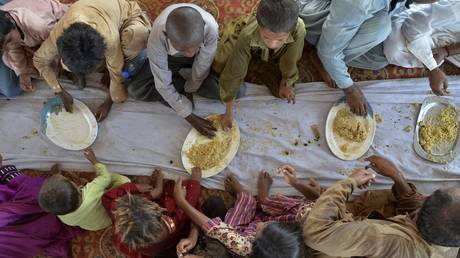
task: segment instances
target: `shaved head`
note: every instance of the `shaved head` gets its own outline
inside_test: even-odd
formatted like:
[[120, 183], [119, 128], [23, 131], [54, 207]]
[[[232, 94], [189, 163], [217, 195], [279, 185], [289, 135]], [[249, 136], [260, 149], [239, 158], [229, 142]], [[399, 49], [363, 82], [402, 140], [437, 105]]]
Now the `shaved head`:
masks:
[[175, 47], [186, 48], [195, 48], [200, 46], [204, 41], [204, 29], [205, 23], [201, 15], [198, 11], [193, 8], [189, 7], [180, 7], [173, 10], [168, 16], [166, 23], [166, 32], [167, 36], [171, 41]]

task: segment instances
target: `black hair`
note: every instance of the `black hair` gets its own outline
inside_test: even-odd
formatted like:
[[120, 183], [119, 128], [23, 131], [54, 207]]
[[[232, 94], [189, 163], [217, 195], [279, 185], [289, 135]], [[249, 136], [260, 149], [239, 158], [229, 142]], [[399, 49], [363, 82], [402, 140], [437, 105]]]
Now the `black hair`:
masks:
[[223, 221], [224, 221], [227, 211], [226, 205], [225, 204], [222, 198], [215, 196], [211, 196], [203, 202], [202, 207], [201, 207], [203, 212], [206, 216], [210, 218], [214, 218], [218, 217]]
[[298, 21], [299, 11], [299, 6], [296, 1], [292, 0], [261, 0], [257, 8], [256, 14], [256, 18], [258, 22], [259, 26], [267, 29], [275, 33], [289, 32], [293, 31], [296, 27]]
[[80, 193], [78, 189], [73, 185], [71, 181], [63, 176], [59, 175], [55, 175], [46, 179], [43, 184], [39, 192], [38, 201], [40, 207], [45, 211], [57, 215], [64, 215], [72, 212], [76, 210], [80, 205]]
[[305, 254], [305, 245], [302, 239], [301, 229], [299, 223], [271, 222], [263, 230], [262, 234], [254, 239], [251, 258], [303, 258]]
[[57, 40], [58, 51], [63, 63], [74, 73], [80, 76], [94, 72], [97, 67], [105, 60], [106, 44], [101, 34], [93, 28], [85, 23], [77, 22], [66, 28], [62, 34]]
[[7, 12], [0, 10], [0, 49], [2, 45], [3, 45], [5, 37], [14, 27], [14, 25], [11, 19], [11, 18]]
[[460, 204], [454, 200], [450, 194], [445, 190], [437, 190], [426, 199], [418, 214], [417, 223], [417, 227], [424, 239], [430, 243], [437, 245], [451, 247], [460, 247]]
[[173, 10], [168, 16], [166, 22], [166, 33], [168, 38], [178, 47], [188, 48], [200, 46], [204, 41], [204, 29], [205, 23], [201, 15], [198, 11], [191, 7], [180, 7]]

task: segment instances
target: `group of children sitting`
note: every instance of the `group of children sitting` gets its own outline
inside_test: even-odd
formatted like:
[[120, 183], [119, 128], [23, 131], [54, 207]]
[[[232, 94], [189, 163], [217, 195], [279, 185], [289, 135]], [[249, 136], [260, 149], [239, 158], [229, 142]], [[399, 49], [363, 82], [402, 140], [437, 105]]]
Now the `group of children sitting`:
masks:
[[[358, 56], [370, 62], [370, 56], [382, 51], [377, 46], [390, 34], [390, 14], [401, 1], [336, 0], [330, 1], [302, 1], [301, 8], [294, 0], [261, 0], [255, 13], [238, 18], [224, 28], [220, 37], [217, 23], [211, 14], [194, 4], [175, 4], [168, 7], [152, 22], [134, 0], [80, 0], [70, 5], [51, 0], [14, 0], [0, 7], [0, 39], [3, 55], [0, 71], [2, 80], [1, 93], [8, 96], [18, 95], [21, 90], [34, 91], [32, 79], [43, 78], [61, 99], [67, 111], [72, 112], [73, 97], [57, 80], [59, 74], [69, 76], [81, 89], [86, 86], [86, 75], [100, 70], [107, 71], [101, 82], [109, 87], [109, 94], [95, 114], [99, 122], [107, 117], [114, 102], [123, 102], [129, 97], [145, 101], [160, 101], [169, 106], [203, 135], [213, 137], [216, 130], [210, 122], [193, 113], [193, 94], [226, 102], [226, 111], [221, 122], [224, 128], [232, 127], [234, 101], [245, 94], [244, 79], [248, 72], [254, 72], [276, 97], [295, 103], [294, 83], [299, 79], [297, 63], [301, 58], [305, 40], [318, 47], [317, 67], [328, 85], [342, 88], [352, 111], [358, 114], [366, 114], [365, 95], [353, 83], [346, 69], [347, 64], [359, 64]], [[128, 257], [156, 257], [173, 248], [179, 257], [226, 257], [230, 256], [296, 258], [322, 254], [332, 256], [405, 257], [456, 257], [460, 243], [460, 222], [450, 214], [458, 210], [459, 190], [439, 190], [429, 197], [421, 197], [393, 164], [380, 157], [369, 157], [370, 162], [375, 171], [394, 180], [391, 202], [397, 204], [392, 213], [381, 216], [365, 205], [371, 198], [365, 194], [352, 208], [345, 205], [355, 188], [366, 188], [375, 180], [371, 172], [361, 168], [326, 191], [313, 179], [306, 182], [297, 179], [295, 169], [287, 165], [278, 168], [287, 183], [302, 193], [303, 197], [270, 195], [271, 175], [261, 171], [258, 180], [258, 194], [255, 198], [241, 186], [234, 174], [227, 177], [225, 187], [237, 200], [228, 211], [221, 198], [200, 199], [201, 169], [194, 168], [189, 180], [164, 180], [161, 171], [153, 171], [150, 184], [135, 184], [127, 177], [108, 172], [106, 167], [98, 162], [92, 150], [87, 149], [84, 156], [95, 166], [96, 176], [92, 181], [81, 187], [55, 169], [55, 174], [47, 178], [25, 176], [12, 165], [0, 166], [0, 257], [30, 257], [39, 254], [61, 257], [69, 256], [68, 242], [83, 230], [97, 231], [112, 226], [114, 246]], [[432, 87], [439, 96], [447, 92], [447, 81], [438, 67], [433, 67]], [[451, 54], [458, 54], [460, 48], [456, 45], [450, 48], [443, 46], [435, 52], [442, 56], [437, 64]], [[200, 231], [204, 236], [204, 248], [197, 247]], [[313, 30], [316, 41], [308, 36], [308, 29]], [[410, 216], [400, 214], [421, 209]], [[418, 0], [425, 5], [436, 1]]]
[[[295, 104], [294, 84], [299, 79], [298, 62], [301, 58], [305, 43], [316, 46], [318, 51], [313, 53], [313, 63], [328, 86], [342, 89], [352, 111], [363, 116], [367, 111], [366, 97], [350, 78], [346, 65], [371, 69], [383, 68], [390, 61], [406, 67], [429, 67], [430, 84], [434, 94], [447, 95], [447, 77], [438, 67], [445, 59], [452, 60], [460, 51], [455, 27], [460, 21], [457, 11], [460, 5], [453, 0], [423, 0], [409, 1], [391, 0], [357, 2], [353, 0], [341, 1], [303, 0], [298, 3], [293, 0], [261, 0], [255, 12], [238, 18], [225, 25], [219, 37], [219, 26], [211, 14], [195, 4], [173, 4], [164, 9], [152, 23], [148, 16], [134, 0], [81, 0], [69, 5], [53, 0], [13, 0], [0, 7], [0, 40], [3, 54], [0, 75], [5, 82], [0, 87], [0, 93], [7, 96], [19, 95], [21, 87], [24, 91], [34, 91], [33, 78], [43, 78], [56, 94], [60, 96], [67, 111], [72, 112], [73, 96], [57, 81], [58, 75], [69, 76], [82, 90], [86, 85], [86, 75], [99, 71], [106, 71], [100, 83], [109, 87], [109, 93], [95, 113], [99, 122], [106, 118], [114, 102], [124, 102], [128, 97], [145, 101], [159, 101], [169, 106], [203, 135], [213, 137], [215, 129], [210, 122], [193, 113], [193, 93], [211, 99], [220, 99], [227, 107], [221, 123], [225, 129], [232, 126], [234, 100], [245, 94], [244, 79], [248, 73], [254, 73], [260, 83], [266, 85], [274, 96]], [[416, 7], [406, 8], [413, 2], [417, 3]], [[444, 16], [452, 16], [452, 21], [445, 20]], [[432, 18], [440, 19], [438, 25]], [[392, 28], [392, 17], [396, 22]]]
[[[375, 181], [375, 175], [365, 169], [359, 169], [329, 189], [322, 188], [315, 179], [304, 181], [298, 179], [294, 168], [288, 165], [280, 166], [278, 170], [288, 184], [300, 192], [303, 196], [289, 196], [269, 193], [273, 179], [267, 171], [261, 171], [258, 177], [257, 196], [252, 196], [239, 182], [235, 175], [229, 174], [225, 181], [225, 189], [237, 199], [229, 210], [222, 198], [214, 196], [204, 200], [200, 196], [201, 169], [195, 167], [188, 179], [165, 180], [161, 171], [156, 170], [152, 173], [149, 183], [132, 183], [128, 177], [109, 172], [104, 164], [99, 163], [92, 149], [86, 149], [84, 155], [94, 166], [96, 174], [92, 181], [80, 186], [71, 179], [62, 175], [56, 165], [52, 167], [53, 174], [47, 178], [26, 176], [14, 166], [0, 164], [0, 246], [2, 250], [0, 257], [30, 257], [41, 254], [56, 257], [70, 257], [69, 242], [83, 230], [96, 231], [112, 226], [112, 241], [117, 250], [128, 257], [171, 257], [171, 249], [180, 257], [229, 257], [288, 258], [321, 257], [326, 254], [344, 257], [354, 256], [357, 252], [374, 252], [372, 244], [378, 245], [381, 255], [367, 255], [371, 257], [387, 257], [387, 253], [412, 252], [415, 256], [396, 256], [401, 257], [457, 257], [460, 233], [458, 225], [450, 227], [441, 225], [438, 230], [432, 223], [457, 223], [456, 215], [445, 214], [446, 209], [453, 212], [459, 209], [458, 201], [447, 201], [439, 197], [441, 189], [427, 198], [418, 193], [413, 185], [406, 182], [401, 172], [388, 160], [375, 156], [369, 157], [370, 166], [379, 174], [392, 179], [395, 183], [391, 192], [383, 199], [371, 191], [364, 193], [351, 203], [349, 199], [354, 187], [366, 188]], [[403, 242], [405, 238], [385, 228], [386, 224], [407, 218], [412, 223], [411, 215], [418, 219], [416, 233], [424, 238], [411, 241], [424, 243], [417, 248], [386, 238], [387, 234], [399, 236]], [[368, 238], [370, 247], [363, 247], [366, 251], [346, 245], [348, 232], [340, 227], [352, 226], [357, 233], [361, 222], [368, 226], [374, 223], [384, 223], [380, 231], [371, 235], [364, 229], [361, 234], [349, 236], [354, 245], [362, 245]], [[393, 226], [398, 230], [408, 226], [401, 222]], [[385, 244], [372, 243], [377, 236]], [[331, 227], [336, 223], [335, 232], [321, 227]], [[435, 206], [446, 206], [445, 211]], [[344, 237], [340, 244], [335, 242]], [[433, 255], [424, 256], [427, 251]], [[444, 221], [435, 221], [442, 217]], [[417, 251], [423, 255], [416, 256]]]

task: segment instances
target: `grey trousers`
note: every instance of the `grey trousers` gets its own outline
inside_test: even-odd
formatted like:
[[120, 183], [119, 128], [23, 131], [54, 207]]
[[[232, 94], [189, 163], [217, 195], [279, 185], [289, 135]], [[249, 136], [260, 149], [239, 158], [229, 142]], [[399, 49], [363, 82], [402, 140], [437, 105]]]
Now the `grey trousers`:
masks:
[[[347, 47], [343, 51], [345, 63], [350, 66], [359, 68], [376, 70], [384, 67], [389, 64], [383, 52], [383, 42], [387, 37], [391, 31], [391, 16], [387, 10], [382, 10], [363, 23], [360, 28]], [[307, 29], [306, 40], [312, 45], [316, 45], [320, 38], [324, 22], [329, 14], [330, 0], [300, 0], [301, 4], [300, 17], [304, 22]], [[340, 40], [339, 34], [336, 40]]]
[[[150, 68], [149, 61], [150, 60], [146, 59], [141, 69], [131, 78], [125, 81], [129, 96], [137, 100], [148, 101], [159, 101], [166, 104], [166, 102], [155, 88], [154, 78]], [[185, 94], [184, 86], [186, 81], [178, 72], [183, 68], [191, 68], [193, 64], [194, 58], [178, 57], [168, 56], [168, 66], [172, 73], [172, 81], [174, 86], [178, 93]], [[212, 71], [203, 82], [196, 94], [205, 98], [212, 99], [220, 99], [219, 88], [219, 83], [218, 85], [219, 78], [217, 74]]]

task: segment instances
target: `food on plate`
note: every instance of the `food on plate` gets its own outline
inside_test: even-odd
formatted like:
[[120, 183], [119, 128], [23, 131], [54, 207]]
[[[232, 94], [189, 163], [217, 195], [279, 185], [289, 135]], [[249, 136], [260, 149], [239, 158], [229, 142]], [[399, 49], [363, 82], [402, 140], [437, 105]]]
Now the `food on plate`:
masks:
[[458, 119], [457, 114], [454, 107], [450, 106], [441, 110], [436, 117], [432, 117], [424, 120], [420, 122], [420, 144], [427, 153], [432, 154], [433, 150], [438, 146], [445, 144], [450, 144], [454, 143], [457, 138], [458, 132]]
[[370, 131], [370, 126], [369, 121], [362, 117], [358, 116], [354, 114], [347, 108], [341, 108], [337, 113], [334, 119], [333, 124], [333, 133], [349, 141], [354, 142], [361, 143], [367, 138]]
[[235, 128], [227, 132], [223, 131], [223, 130], [219, 122], [222, 116], [214, 116], [207, 119], [213, 122], [214, 127], [219, 131], [215, 134], [217, 135], [211, 139], [204, 137], [199, 137], [197, 140], [186, 153], [187, 156], [192, 165], [196, 167], [199, 167], [203, 170], [207, 170], [217, 166], [222, 162], [223, 162], [230, 149], [230, 144], [231, 146], [233, 132]]

